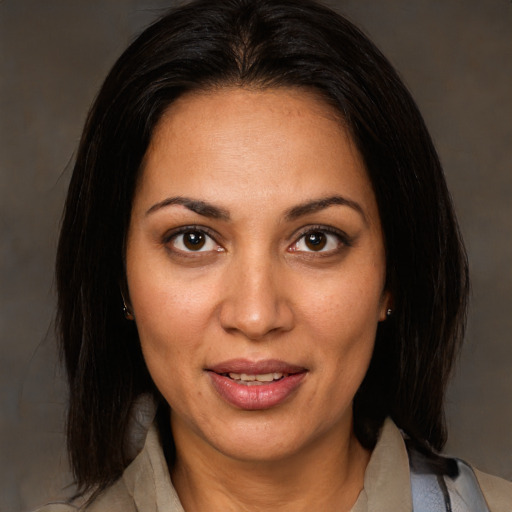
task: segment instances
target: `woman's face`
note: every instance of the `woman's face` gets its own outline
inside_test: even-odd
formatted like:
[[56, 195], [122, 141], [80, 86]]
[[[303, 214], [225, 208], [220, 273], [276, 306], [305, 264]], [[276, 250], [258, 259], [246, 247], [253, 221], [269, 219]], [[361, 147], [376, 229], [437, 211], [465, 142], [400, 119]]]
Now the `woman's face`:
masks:
[[301, 452], [314, 444], [352, 435], [352, 401], [368, 367], [373, 349], [377, 324], [384, 319], [387, 306], [384, 245], [375, 197], [358, 151], [332, 109], [310, 92], [292, 89], [256, 90], [228, 88], [218, 91], [185, 95], [172, 104], [158, 125], [149, 148], [134, 199], [126, 253], [129, 295], [147, 367], [156, 385], [171, 407], [171, 423], [176, 444], [195, 446], [241, 460], [278, 460]]

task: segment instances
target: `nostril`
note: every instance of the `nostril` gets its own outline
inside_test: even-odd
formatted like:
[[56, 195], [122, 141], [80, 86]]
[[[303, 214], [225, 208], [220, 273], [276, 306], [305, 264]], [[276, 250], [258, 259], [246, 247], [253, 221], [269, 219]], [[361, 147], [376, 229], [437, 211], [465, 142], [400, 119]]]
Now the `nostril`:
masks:
[[253, 303], [251, 310], [249, 303], [239, 307], [235, 304], [225, 304], [221, 312], [221, 324], [224, 330], [232, 334], [238, 333], [251, 340], [257, 341], [266, 338], [270, 335], [274, 335], [282, 331], [289, 331], [293, 324], [293, 316], [289, 308], [283, 305], [271, 305], [267, 304], [256, 311]]

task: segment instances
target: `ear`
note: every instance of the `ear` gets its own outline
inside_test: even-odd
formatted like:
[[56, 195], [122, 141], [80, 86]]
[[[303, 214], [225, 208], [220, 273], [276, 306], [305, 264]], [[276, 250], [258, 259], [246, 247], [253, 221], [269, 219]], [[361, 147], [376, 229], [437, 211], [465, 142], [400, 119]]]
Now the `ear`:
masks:
[[122, 308], [126, 319], [131, 320], [135, 319], [134, 313], [133, 315], [133, 310], [129, 296], [127, 283], [125, 277], [123, 277], [119, 284], [121, 297], [123, 302]]
[[382, 295], [379, 314], [379, 322], [385, 321], [393, 312], [393, 306], [394, 302], [390, 291], [385, 290]]

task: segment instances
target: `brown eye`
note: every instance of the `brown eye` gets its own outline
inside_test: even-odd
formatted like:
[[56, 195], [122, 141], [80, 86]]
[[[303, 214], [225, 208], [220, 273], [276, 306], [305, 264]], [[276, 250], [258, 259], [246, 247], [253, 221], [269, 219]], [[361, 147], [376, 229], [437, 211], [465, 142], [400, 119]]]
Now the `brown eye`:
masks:
[[321, 232], [312, 232], [305, 235], [304, 240], [305, 245], [312, 251], [319, 251], [325, 248], [327, 242], [327, 238], [325, 234]]
[[190, 253], [193, 252], [200, 253], [212, 251], [221, 251], [222, 247], [217, 244], [213, 238], [203, 231], [194, 229], [184, 230], [180, 233], [172, 236], [168, 242], [172, 248], [182, 252], [186, 252]]
[[194, 232], [190, 231], [192, 232], [187, 232], [183, 234], [183, 245], [188, 249], [192, 251], [197, 251], [201, 249], [205, 245], [206, 239], [205, 235], [200, 232]]
[[292, 246], [287, 249], [291, 252], [314, 253], [333, 253], [343, 247], [350, 246], [351, 243], [347, 236], [341, 231], [331, 228], [313, 227], [313, 228], [302, 234]]

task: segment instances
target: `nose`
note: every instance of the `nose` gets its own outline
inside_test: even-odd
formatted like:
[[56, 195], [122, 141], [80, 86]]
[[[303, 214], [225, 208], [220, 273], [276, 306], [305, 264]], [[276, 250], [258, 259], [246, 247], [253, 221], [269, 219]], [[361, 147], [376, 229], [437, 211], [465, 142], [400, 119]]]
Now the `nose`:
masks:
[[244, 260], [233, 264], [227, 271], [225, 293], [220, 310], [220, 321], [224, 330], [234, 334], [238, 333], [251, 340], [260, 340], [267, 339], [269, 335], [288, 331], [293, 328], [294, 320], [292, 305], [287, 298], [288, 290], [283, 276], [278, 266], [267, 260], [253, 258], [253, 261]]

